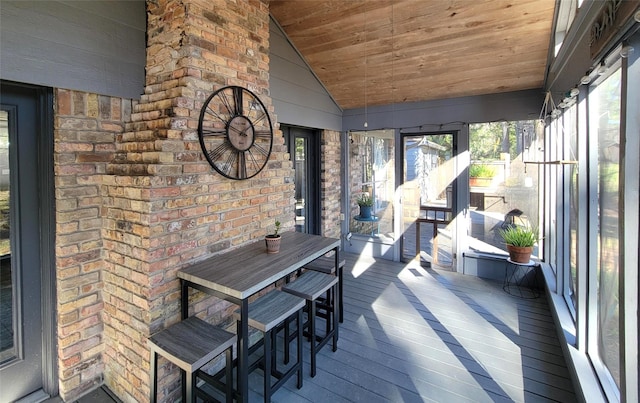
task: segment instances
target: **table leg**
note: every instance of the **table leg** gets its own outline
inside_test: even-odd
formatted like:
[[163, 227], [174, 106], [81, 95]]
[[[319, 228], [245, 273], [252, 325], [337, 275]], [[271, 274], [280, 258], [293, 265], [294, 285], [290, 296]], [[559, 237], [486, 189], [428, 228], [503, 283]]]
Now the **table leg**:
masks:
[[339, 306], [339, 322], [343, 324], [343, 267], [339, 265], [339, 249], [336, 247], [334, 255], [335, 260], [334, 263], [334, 267], [337, 268], [337, 273], [339, 280], [338, 287], [338, 291], [337, 302]]
[[416, 221], [415, 223], [416, 231], [416, 245], [415, 256], [420, 256], [420, 249], [421, 251], [420, 242], [421, 238], [420, 231], [420, 221]]
[[240, 395], [240, 401], [244, 402], [248, 402], [248, 371], [249, 357], [248, 353], [249, 347], [248, 324], [248, 298], [246, 298], [241, 301], [240, 307], [241, 313], [241, 320], [239, 326], [237, 351], [238, 359], [237, 375], [238, 391]]
[[184, 320], [188, 318], [188, 282], [183, 279], [180, 280], [181, 286], [181, 319]]
[[433, 264], [439, 264], [438, 257], [438, 252], [439, 254], [438, 247], [438, 232], [437, 223], [433, 223], [433, 236], [432, 241], [433, 245], [432, 250], [432, 260]]

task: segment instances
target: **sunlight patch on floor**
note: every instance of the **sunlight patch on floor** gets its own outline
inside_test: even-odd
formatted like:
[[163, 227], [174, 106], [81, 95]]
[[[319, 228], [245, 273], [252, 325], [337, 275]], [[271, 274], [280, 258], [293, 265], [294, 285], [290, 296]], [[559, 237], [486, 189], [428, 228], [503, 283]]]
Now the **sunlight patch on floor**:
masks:
[[[459, 366], [451, 366], [451, 362], [457, 359], [455, 355], [417, 309], [410, 309], [413, 305], [394, 284], [389, 284], [372, 305], [372, 309], [390, 342], [402, 352], [395, 355], [403, 355], [401, 359], [421, 369], [419, 379], [411, 374], [412, 381], [416, 389], [426, 396], [434, 392], [432, 388], [435, 384], [451, 393], [461, 381], [478, 388], [479, 393], [484, 393], [480, 384], [464, 368], [464, 364], [459, 361]], [[442, 377], [442, 367], [450, 367], [455, 374], [448, 377]], [[406, 371], [410, 374], [414, 373], [410, 368]], [[426, 342], [429, 346], [424, 348]]]
[[[439, 286], [438, 272], [429, 272], [423, 269], [403, 270], [399, 276], [424, 307], [438, 322], [449, 335], [464, 349], [464, 353], [480, 367], [485, 372], [487, 377], [496, 380], [505, 393], [516, 400], [523, 399], [523, 395], [513, 395], [524, 388], [521, 377], [513, 377], [496, 362], [487, 362], [493, 358], [482, 351], [487, 350], [499, 350], [502, 357], [522, 372], [522, 364], [521, 349], [511, 337], [518, 337], [516, 330], [508, 334], [498, 328], [472, 307], [461, 297], [449, 289]], [[416, 271], [423, 275], [416, 276]], [[482, 306], [487, 306], [486, 301]]]
[[364, 273], [371, 267], [375, 264], [375, 258], [367, 256], [361, 254], [358, 258], [354, 265], [353, 269], [351, 271], [351, 275], [355, 278], [357, 278]]

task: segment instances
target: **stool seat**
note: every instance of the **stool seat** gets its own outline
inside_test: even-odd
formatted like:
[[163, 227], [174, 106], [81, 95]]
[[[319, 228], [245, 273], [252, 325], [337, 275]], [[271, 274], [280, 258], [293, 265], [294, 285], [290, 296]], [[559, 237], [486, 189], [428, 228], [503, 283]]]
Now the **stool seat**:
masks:
[[184, 399], [189, 402], [194, 401], [195, 397], [193, 389], [195, 385], [195, 373], [211, 360], [225, 352], [227, 353], [227, 400], [231, 400], [231, 364], [230, 359], [232, 347], [236, 340], [236, 335], [206, 322], [194, 316], [175, 324], [149, 337], [148, 342], [152, 353], [151, 362], [152, 375], [151, 373], [152, 391], [151, 401], [155, 402], [157, 390], [156, 378], [157, 364], [157, 355], [161, 355], [187, 373], [185, 380], [187, 384], [183, 385]]
[[[335, 261], [334, 256], [322, 256], [318, 258], [305, 265], [304, 268], [328, 274], [333, 274], [336, 272]], [[338, 262], [338, 268], [342, 268], [345, 264], [347, 260], [343, 259]]]
[[[317, 271], [328, 274], [336, 274], [335, 260], [335, 256], [328, 256], [324, 255], [305, 265], [304, 268], [310, 270]], [[344, 318], [343, 289], [343, 268], [346, 263], [345, 259], [338, 260], [337, 275], [339, 278], [339, 302], [338, 300], [339, 308], [339, 322], [343, 323]]]
[[[305, 304], [305, 300], [290, 294], [281, 292], [277, 290], [273, 290], [249, 304], [248, 314], [249, 318], [248, 325], [265, 333], [269, 331], [299, 310], [303, 308]], [[235, 312], [236, 319], [240, 319], [240, 313], [238, 309]]]
[[298, 296], [307, 300], [315, 300], [339, 282], [339, 277], [330, 275], [315, 271], [307, 271], [294, 281], [283, 286], [282, 290], [294, 295]]

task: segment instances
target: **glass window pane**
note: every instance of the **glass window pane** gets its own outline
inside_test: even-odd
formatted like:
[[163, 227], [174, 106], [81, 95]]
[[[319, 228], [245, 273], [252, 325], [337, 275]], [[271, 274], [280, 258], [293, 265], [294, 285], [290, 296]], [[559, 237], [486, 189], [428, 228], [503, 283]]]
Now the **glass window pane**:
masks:
[[[570, 171], [568, 180], [569, 190], [569, 240], [568, 245], [569, 253], [570, 275], [568, 286], [568, 292], [575, 309], [576, 303], [577, 275], [578, 239], [579, 234], [578, 229], [578, 164], [571, 164], [569, 170]], [[570, 161], [577, 161], [578, 148], [577, 125], [577, 105], [575, 104], [564, 112], [563, 117], [565, 133], [568, 138], [568, 146], [566, 151], [565, 158]]]
[[620, 386], [620, 358], [618, 273], [620, 252], [619, 247], [619, 211], [620, 184], [619, 180], [620, 126], [621, 70], [619, 69], [592, 90], [589, 99], [590, 137], [593, 143], [598, 143], [598, 182], [597, 186], [598, 198], [597, 291], [598, 339], [598, 355], [610, 372], [618, 387]]
[[479, 252], [492, 253], [506, 253], [506, 247], [499, 233], [500, 229], [511, 224], [536, 226], [538, 222], [538, 166], [534, 164], [525, 164], [524, 161], [542, 161], [540, 150], [544, 149], [543, 145], [542, 126], [533, 121], [517, 121], [513, 122], [494, 122], [469, 125], [471, 164], [469, 168], [470, 210], [470, 248]]
[[0, 364], [8, 361], [16, 356], [15, 329], [14, 319], [16, 315], [14, 303], [15, 297], [14, 283], [12, 274], [10, 240], [10, 203], [9, 180], [9, 146], [8, 123], [8, 113], [0, 110]]
[[453, 223], [453, 205], [456, 176], [454, 134], [426, 134], [420, 134], [403, 136], [404, 161], [402, 199], [402, 243], [403, 247], [402, 254], [404, 260], [420, 259], [421, 263], [443, 267], [451, 267], [453, 263]]
[[[350, 162], [350, 190], [352, 197], [350, 216], [350, 233], [393, 239], [393, 201], [395, 181], [394, 171], [395, 167], [394, 150], [394, 130], [378, 130], [380, 131], [350, 132], [351, 139], [349, 156]], [[363, 211], [358, 203], [358, 198], [364, 194], [372, 199], [370, 213]]]
[[307, 210], [306, 205], [307, 201], [307, 195], [309, 191], [307, 182], [309, 175], [307, 171], [307, 166], [308, 166], [306, 158], [307, 152], [307, 138], [301, 137], [295, 137], [295, 173], [296, 177], [295, 184], [296, 208], [296, 219], [295, 228], [297, 232], [301, 232], [308, 233], [308, 223], [306, 219]]

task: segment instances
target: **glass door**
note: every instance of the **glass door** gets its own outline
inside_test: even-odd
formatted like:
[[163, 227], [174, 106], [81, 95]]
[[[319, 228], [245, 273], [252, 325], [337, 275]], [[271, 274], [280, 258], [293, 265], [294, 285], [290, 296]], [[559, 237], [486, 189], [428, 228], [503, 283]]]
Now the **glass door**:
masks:
[[14, 321], [15, 311], [14, 294], [15, 296], [13, 272], [11, 265], [10, 224], [10, 195], [9, 176], [1, 174], [3, 172], [9, 172], [9, 157], [8, 112], [0, 109], [0, 364], [16, 356], [16, 331]]
[[41, 247], [38, 166], [39, 157], [38, 150], [38, 98], [34, 91], [28, 88], [8, 86], [3, 85], [0, 109], [0, 388], [2, 401], [13, 401], [43, 387], [43, 335], [41, 294]]
[[402, 224], [402, 260], [407, 261], [419, 258], [422, 264], [448, 268], [453, 267], [454, 260], [453, 247], [454, 234], [452, 225], [456, 174], [454, 163], [454, 133], [438, 133], [436, 134], [403, 135], [404, 166], [403, 171]]
[[282, 127], [288, 149], [294, 164], [295, 174], [295, 196], [296, 202], [295, 213], [296, 219], [295, 228], [297, 232], [313, 234], [319, 234], [319, 230], [320, 226], [318, 202], [319, 184], [318, 151], [319, 149], [317, 137], [313, 130], [294, 127]]

